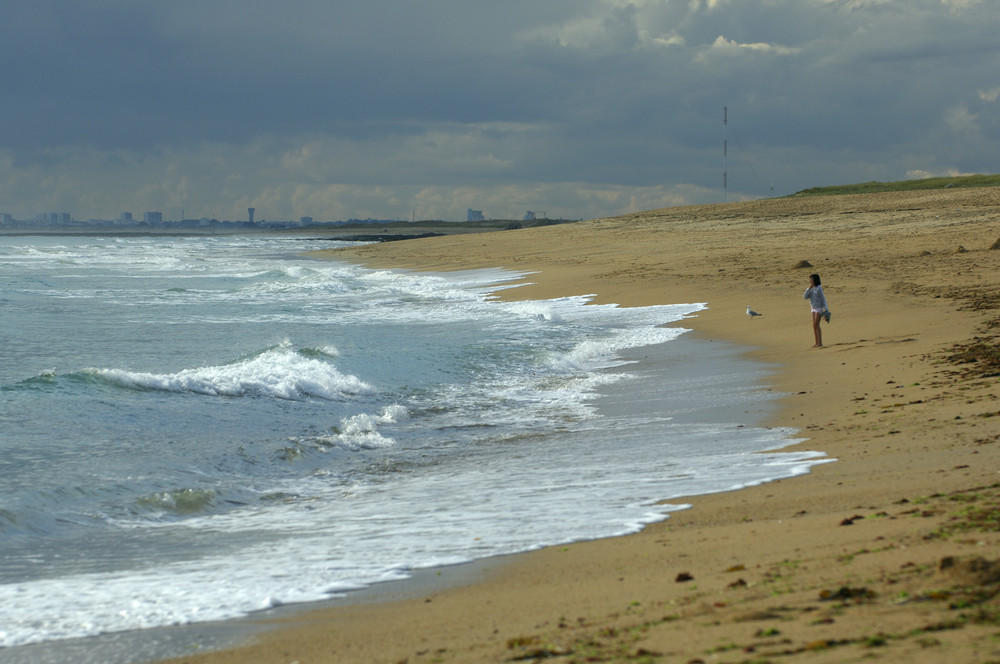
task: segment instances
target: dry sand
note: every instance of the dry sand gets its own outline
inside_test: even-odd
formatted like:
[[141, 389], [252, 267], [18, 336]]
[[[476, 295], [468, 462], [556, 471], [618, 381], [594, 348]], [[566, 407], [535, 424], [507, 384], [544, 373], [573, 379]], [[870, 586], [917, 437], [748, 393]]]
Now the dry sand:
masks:
[[[772, 424], [799, 428], [803, 449], [822, 450], [839, 461], [815, 467], [809, 475], [744, 490], [690, 499], [691, 507], [636, 535], [564, 546], [492, 561], [474, 581], [435, 586], [388, 601], [302, 612], [246, 648], [182, 658], [183, 662], [408, 662], [854, 662], [1000, 662], [1000, 463], [1000, 365], [996, 360], [1000, 312], [1000, 250], [989, 249], [1000, 236], [1000, 188], [987, 188], [760, 201], [666, 209], [568, 225], [372, 245], [335, 253], [336, 257], [372, 265], [436, 270], [497, 266], [530, 273], [526, 286], [501, 292], [505, 298], [541, 298], [594, 293], [597, 301], [629, 306], [707, 301], [710, 309], [683, 323], [701, 338], [743, 343], [754, 358], [781, 365], [773, 386], [786, 395]], [[825, 348], [813, 350], [808, 303], [801, 298], [811, 272], [821, 273], [834, 319], [823, 327]], [[744, 313], [748, 304], [764, 315], [752, 321]], [[957, 363], [960, 351], [975, 362]], [[443, 582], [458, 572], [444, 568]]]

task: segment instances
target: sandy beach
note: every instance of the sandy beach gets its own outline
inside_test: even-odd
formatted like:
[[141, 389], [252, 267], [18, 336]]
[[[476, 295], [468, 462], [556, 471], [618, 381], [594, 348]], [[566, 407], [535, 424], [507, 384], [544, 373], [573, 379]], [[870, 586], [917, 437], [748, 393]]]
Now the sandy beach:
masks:
[[[707, 301], [709, 309], [683, 322], [699, 339], [740, 343], [752, 357], [777, 366], [771, 387], [783, 395], [771, 425], [798, 429], [801, 449], [821, 451], [838, 461], [817, 466], [808, 475], [734, 492], [689, 498], [691, 507], [632, 536], [574, 544], [486, 562], [473, 574], [448, 567], [436, 573], [438, 582], [378, 594], [378, 601], [294, 613], [244, 648], [186, 656], [173, 662], [380, 663], [549, 661], [553, 662], [952, 662], [1000, 662], [1000, 350], [1000, 248], [1000, 188], [979, 188], [848, 196], [774, 199], [658, 210], [565, 225], [409, 240], [340, 250], [329, 255], [375, 267], [438, 270], [499, 267], [527, 273], [524, 285], [498, 294], [513, 299], [593, 294], [595, 302], [630, 306]], [[815, 349], [805, 288], [813, 271], [821, 275], [833, 318], [822, 326], [825, 348]], [[763, 315], [752, 320], [744, 313], [748, 305]]]

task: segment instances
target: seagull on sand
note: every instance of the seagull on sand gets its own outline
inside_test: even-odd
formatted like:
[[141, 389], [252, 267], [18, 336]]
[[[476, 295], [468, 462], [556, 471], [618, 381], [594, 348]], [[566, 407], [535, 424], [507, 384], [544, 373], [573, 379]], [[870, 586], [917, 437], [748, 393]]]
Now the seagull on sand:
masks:
[[755, 317], [761, 316], [763, 315], [751, 309], [749, 305], [748, 304], [746, 311], [747, 316], [751, 318], [752, 321]]

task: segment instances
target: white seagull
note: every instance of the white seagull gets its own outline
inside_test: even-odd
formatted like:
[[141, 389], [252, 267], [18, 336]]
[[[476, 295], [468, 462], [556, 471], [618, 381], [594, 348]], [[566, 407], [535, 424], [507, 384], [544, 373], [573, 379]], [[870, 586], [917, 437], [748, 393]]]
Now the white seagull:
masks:
[[759, 316], [763, 315], [751, 309], [749, 305], [748, 304], [746, 311], [747, 316], [748, 316], [752, 319]]

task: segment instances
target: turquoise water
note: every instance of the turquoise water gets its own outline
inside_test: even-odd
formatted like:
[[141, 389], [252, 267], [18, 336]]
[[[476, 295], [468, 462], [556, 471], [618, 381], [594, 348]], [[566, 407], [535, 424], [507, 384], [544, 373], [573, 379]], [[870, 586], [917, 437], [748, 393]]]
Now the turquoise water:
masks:
[[[587, 297], [508, 303], [491, 295], [521, 275], [497, 269], [441, 274], [378, 270], [302, 257], [304, 252], [333, 246], [330, 242], [257, 235], [245, 237], [0, 237], [0, 646], [14, 646], [111, 632], [230, 618], [283, 604], [321, 600], [381, 581], [406, 578], [413, 570], [634, 531], [677, 508], [657, 503], [665, 498], [726, 490], [806, 472], [818, 454], [756, 453], [789, 444], [795, 431], [759, 428], [752, 414], [776, 397], [762, 387], [766, 371], [710, 344], [680, 343], [684, 327], [665, 327], [703, 310], [703, 303], [634, 308], [590, 304]], [[637, 362], [648, 349], [656, 349], [656, 364]]]

